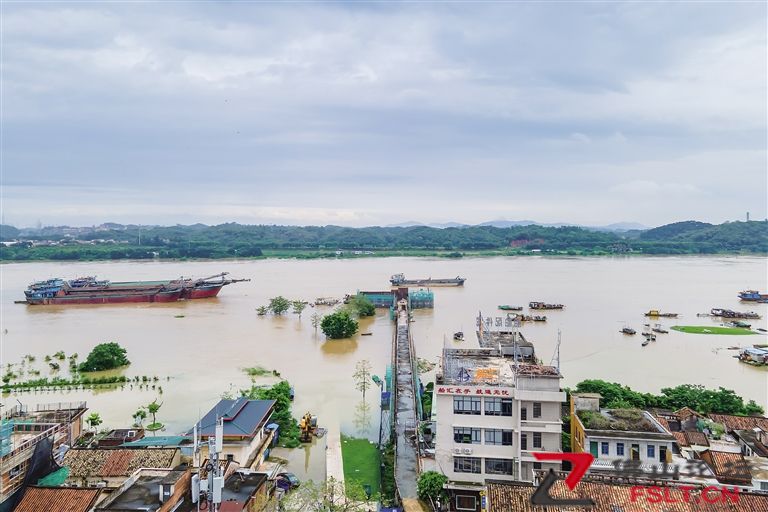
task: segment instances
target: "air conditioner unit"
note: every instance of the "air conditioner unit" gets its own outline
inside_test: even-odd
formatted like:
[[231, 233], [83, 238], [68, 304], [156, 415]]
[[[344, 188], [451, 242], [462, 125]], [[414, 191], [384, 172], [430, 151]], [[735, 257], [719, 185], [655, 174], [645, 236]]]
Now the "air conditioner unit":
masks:
[[470, 448], [464, 448], [463, 451], [464, 454], [470, 454], [472, 453], [472, 449]]
[[460, 454], [461, 452], [461, 448], [454, 448], [454, 450], [453, 450], [455, 454]]

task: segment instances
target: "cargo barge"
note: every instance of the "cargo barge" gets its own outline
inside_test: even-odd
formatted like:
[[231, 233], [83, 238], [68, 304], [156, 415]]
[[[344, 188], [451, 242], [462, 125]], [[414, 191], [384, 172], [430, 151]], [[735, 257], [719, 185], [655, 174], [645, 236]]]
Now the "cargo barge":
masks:
[[25, 303], [32, 305], [53, 305], [94, 304], [174, 302], [183, 299], [199, 299], [216, 297], [223, 287], [234, 282], [247, 281], [243, 279], [230, 279], [225, 277], [228, 273], [223, 273], [200, 279], [181, 278], [177, 280], [113, 282], [106, 280], [98, 280], [92, 276], [79, 278], [68, 281], [58, 278], [32, 283], [25, 292]]
[[740, 300], [747, 302], [751, 302], [768, 303], [768, 294], [763, 294], [756, 290], [746, 290], [739, 292], [738, 296]]
[[535, 301], [529, 302], [529, 309], [540, 310], [559, 310], [564, 308], [564, 304], [553, 304]]
[[762, 317], [760, 315], [754, 312], [739, 312], [727, 309], [721, 308], [712, 308], [710, 312], [711, 316], [726, 318], [737, 319], [759, 319]]
[[466, 279], [458, 276], [455, 278], [445, 278], [435, 279], [431, 278], [421, 279], [406, 279], [403, 273], [391, 275], [390, 282], [393, 287], [423, 287], [446, 286], [463, 286]]

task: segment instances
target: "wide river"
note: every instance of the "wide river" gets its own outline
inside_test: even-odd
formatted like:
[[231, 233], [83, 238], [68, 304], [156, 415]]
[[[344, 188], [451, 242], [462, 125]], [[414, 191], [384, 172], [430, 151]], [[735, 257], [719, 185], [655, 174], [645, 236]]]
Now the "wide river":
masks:
[[[739, 363], [730, 347], [766, 343], [765, 335], [727, 336], [685, 334], [673, 331], [658, 336], [657, 342], [641, 348], [643, 313], [651, 309], [678, 312], [681, 317], [664, 325], [718, 325], [715, 319], [696, 316], [715, 307], [758, 311], [764, 318], [752, 322], [754, 327], [766, 327], [766, 305], [739, 303], [736, 293], [745, 288], [768, 289], [766, 258], [754, 257], [686, 257], [551, 258], [543, 257], [440, 259], [416, 258], [376, 258], [333, 260], [240, 260], [236, 261], [39, 263], [5, 264], [1, 266], [2, 364], [19, 364], [26, 353], [37, 357], [34, 367], [49, 375], [44, 357], [60, 350], [85, 356], [96, 343], [115, 340], [127, 349], [131, 365], [122, 372], [129, 376], [158, 376], [163, 391], [127, 387], [123, 390], [43, 392], [4, 395], [5, 404], [87, 400], [92, 411], [100, 412], [106, 427], [129, 426], [133, 411], [157, 397], [163, 404], [157, 419], [167, 425], [166, 433], [184, 432], [223, 395], [250, 386], [250, 379], [241, 369], [256, 366], [276, 370], [296, 388], [295, 417], [308, 410], [319, 416], [320, 425], [373, 439], [378, 437], [378, 402], [375, 389], [368, 393], [368, 412], [363, 407], [352, 377], [356, 363], [366, 358], [382, 377], [390, 360], [392, 329], [388, 313], [381, 309], [375, 318], [362, 320], [359, 334], [350, 340], [328, 341], [312, 327], [310, 319], [315, 309], [307, 308], [300, 319], [291, 313], [279, 318], [257, 316], [255, 309], [277, 295], [306, 300], [364, 290], [388, 289], [390, 274], [402, 272], [411, 277], [467, 277], [462, 288], [435, 288], [435, 310], [417, 310], [413, 327], [417, 356], [436, 363], [444, 346], [477, 347], [474, 331], [476, 315], [502, 316], [498, 304], [526, 305], [533, 300], [564, 303], [564, 311], [549, 311], [546, 324], [525, 324], [522, 332], [535, 343], [538, 356], [548, 364], [555, 352], [558, 329], [562, 334], [560, 357], [563, 386], [572, 386], [584, 379], [596, 378], [619, 382], [641, 391], [657, 392], [664, 387], [687, 383], [726, 387], [768, 408], [768, 371]], [[91, 274], [109, 280], [171, 279], [181, 276], [201, 277], [224, 271], [252, 281], [225, 286], [219, 298], [159, 305], [29, 306], [16, 304], [29, 282], [55, 276], [69, 278]], [[319, 475], [324, 456], [309, 457], [313, 449], [295, 451], [304, 461], [305, 474]], [[467, 334], [465, 342], [453, 342], [451, 333], [462, 330]], [[619, 334], [625, 324], [638, 330], [637, 337]]]

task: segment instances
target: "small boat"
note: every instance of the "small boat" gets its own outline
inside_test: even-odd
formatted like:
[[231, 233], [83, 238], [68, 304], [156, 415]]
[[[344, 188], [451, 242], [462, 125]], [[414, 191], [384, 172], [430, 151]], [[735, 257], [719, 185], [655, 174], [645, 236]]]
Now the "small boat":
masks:
[[374, 333], [368, 332], [364, 332], [366, 333], [361, 333], [361, 336], [370, 336]]
[[459, 332], [455, 332], [453, 336], [453, 339], [457, 341], [463, 341], [464, 339], [464, 333], [460, 331]]
[[633, 329], [629, 327], [623, 327], [620, 332], [627, 335], [635, 335], [636, 333], [637, 332]]
[[650, 342], [647, 338], [645, 341], [643, 341], [641, 345], [643, 346], [647, 346]]
[[751, 328], [751, 324], [738, 320], [734, 320], [734, 321], [726, 323], [725, 325], [729, 327], [743, 328], [747, 329]]
[[552, 304], [543, 302], [533, 301], [529, 303], [529, 309], [544, 310], [558, 310], [564, 308], [564, 304]]
[[656, 337], [653, 333], [647, 332], [645, 332], [641, 334], [648, 340], [646, 341], [656, 341]]
[[652, 329], [653, 332], [665, 334], [670, 332], [669, 331], [663, 328], [662, 325], [657, 323]]
[[663, 313], [658, 310], [654, 310], [652, 309], [645, 313], [644, 316], [649, 317], [663, 317], [674, 318], [678, 317], [678, 313]]
[[755, 302], [759, 302], [763, 303], [768, 302], [768, 294], [763, 294], [756, 290], [745, 290], [738, 293], [739, 300], [746, 301]]
[[532, 317], [532, 320], [535, 322], [546, 322], [547, 318], [546, 316], [542, 316], [536, 315]]
[[756, 330], [760, 332], [764, 332], [762, 333], [768, 332], [765, 328], [757, 328]]
[[506, 311], [522, 311], [523, 307], [521, 306], [502, 305], [498, 305], [498, 309]]

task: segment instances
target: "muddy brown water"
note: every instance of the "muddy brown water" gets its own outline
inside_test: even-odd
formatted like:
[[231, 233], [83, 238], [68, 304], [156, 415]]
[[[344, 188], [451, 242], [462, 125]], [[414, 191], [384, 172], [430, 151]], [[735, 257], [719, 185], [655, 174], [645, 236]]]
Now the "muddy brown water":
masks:
[[[44, 356], [60, 350], [85, 356], [96, 343], [115, 340], [127, 349], [131, 365], [119, 372], [129, 376], [159, 376], [162, 396], [156, 390], [72, 391], [18, 393], [2, 396], [5, 404], [84, 400], [112, 427], [130, 425], [133, 411], [157, 397], [164, 403], [158, 416], [169, 434], [185, 431], [227, 391], [235, 392], [251, 385], [242, 368], [256, 365], [276, 370], [296, 388], [295, 417], [309, 410], [319, 416], [320, 425], [354, 435], [378, 439], [378, 394], [374, 385], [367, 394], [367, 413], [352, 378], [356, 362], [369, 359], [376, 374], [383, 376], [389, 361], [393, 329], [388, 312], [380, 309], [375, 318], [363, 319], [359, 333], [350, 340], [328, 341], [311, 327], [312, 312], [328, 313], [332, 307], [307, 308], [300, 319], [291, 313], [279, 318], [256, 316], [255, 308], [277, 295], [306, 300], [364, 290], [387, 290], [389, 275], [403, 271], [408, 277], [467, 277], [464, 288], [435, 288], [435, 310], [416, 310], [413, 327], [417, 356], [436, 362], [444, 345], [475, 347], [474, 325], [479, 310], [486, 316], [503, 316], [497, 304], [525, 305], [532, 300], [564, 303], [564, 311], [548, 311], [546, 324], [526, 324], [522, 332], [535, 343], [538, 356], [548, 364], [555, 351], [558, 328], [562, 333], [560, 356], [564, 387], [590, 377], [617, 381], [641, 391], [657, 392], [664, 387], [687, 383], [734, 389], [737, 393], [768, 407], [768, 371], [739, 363], [727, 347], [766, 343], [766, 336], [715, 336], [678, 333], [660, 334], [657, 342], [641, 348], [643, 313], [651, 308], [680, 313], [680, 319], [660, 319], [662, 325], [718, 325], [715, 319], [695, 316], [716, 307], [757, 311], [764, 317], [752, 326], [766, 328], [766, 305], [740, 303], [736, 294], [744, 288], [768, 289], [765, 257], [686, 257], [558, 258], [543, 257], [440, 259], [418, 258], [371, 258], [348, 260], [269, 260], [247, 261], [40, 263], [7, 264], [1, 265], [2, 364], [19, 363], [26, 353], [38, 357], [33, 366], [49, 375]], [[88, 275], [114, 280], [169, 279], [181, 276], [205, 276], [223, 271], [252, 281], [225, 287], [218, 298], [174, 303], [91, 306], [28, 306], [16, 304], [29, 282], [56, 276], [66, 278]], [[322, 477], [324, 442], [284, 454], [300, 476]], [[633, 338], [619, 333], [625, 324], [639, 330]], [[465, 342], [453, 342], [452, 333], [460, 330], [466, 333]], [[276, 379], [267, 377], [257, 380], [265, 384]]]

